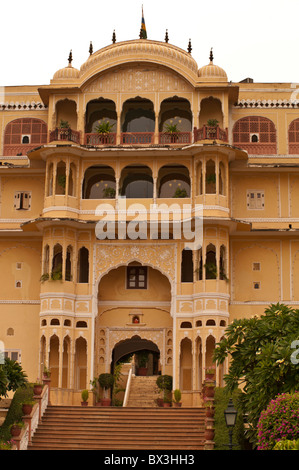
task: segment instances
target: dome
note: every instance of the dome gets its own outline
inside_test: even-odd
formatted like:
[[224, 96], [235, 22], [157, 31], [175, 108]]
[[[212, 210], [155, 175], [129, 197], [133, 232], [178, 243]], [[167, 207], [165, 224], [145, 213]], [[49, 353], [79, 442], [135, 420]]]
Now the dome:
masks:
[[228, 80], [226, 72], [220, 67], [214, 64], [213, 61], [213, 57], [212, 52], [211, 50], [210, 57], [210, 63], [207, 65], [200, 68], [198, 72], [198, 77], [199, 77], [201, 81], [214, 82], [227, 82]]
[[80, 72], [78, 69], [74, 68], [71, 64], [73, 59], [72, 58], [72, 52], [71, 50], [69, 55], [68, 62], [68, 66], [65, 67], [59, 70], [54, 74], [53, 79], [52, 81], [61, 80], [70, 80], [79, 78]]
[[54, 74], [53, 79], [54, 80], [65, 80], [76, 79], [79, 77], [80, 73], [80, 71], [70, 65], [68, 65], [68, 66], [59, 70]]

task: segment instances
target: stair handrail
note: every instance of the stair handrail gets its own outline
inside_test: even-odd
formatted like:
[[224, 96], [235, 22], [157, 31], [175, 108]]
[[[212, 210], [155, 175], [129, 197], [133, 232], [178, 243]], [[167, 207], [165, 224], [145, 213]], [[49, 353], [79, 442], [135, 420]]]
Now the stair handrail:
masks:
[[128, 402], [129, 395], [131, 384], [132, 377], [133, 373], [133, 369], [135, 369], [135, 366], [134, 361], [132, 361], [131, 366], [129, 370], [128, 377], [126, 385], [125, 393], [123, 403], [123, 407], [126, 407]]

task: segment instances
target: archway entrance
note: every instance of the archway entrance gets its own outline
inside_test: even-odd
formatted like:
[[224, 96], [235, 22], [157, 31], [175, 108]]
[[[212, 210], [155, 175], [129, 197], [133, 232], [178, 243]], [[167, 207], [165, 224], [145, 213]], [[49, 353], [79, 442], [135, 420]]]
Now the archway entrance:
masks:
[[112, 354], [112, 369], [117, 362], [129, 362], [134, 361], [135, 367], [135, 375], [144, 375], [148, 376], [153, 375], [157, 375], [161, 372], [160, 365], [160, 352], [158, 346], [150, 340], [144, 339], [135, 334], [132, 338], [124, 340], [115, 345]]

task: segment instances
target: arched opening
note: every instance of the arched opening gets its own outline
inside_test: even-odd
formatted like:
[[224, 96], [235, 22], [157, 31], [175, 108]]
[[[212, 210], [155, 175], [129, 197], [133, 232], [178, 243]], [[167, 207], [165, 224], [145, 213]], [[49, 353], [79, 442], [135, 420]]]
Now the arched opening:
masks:
[[183, 251], [182, 249], [181, 269], [181, 282], [193, 282], [193, 255], [192, 250], [184, 249]]
[[78, 256], [78, 273], [77, 275], [78, 283], [88, 283], [89, 281], [89, 251], [86, 247], [82, 247], [79, 249]]
[[116, 132], [116, 128], [117, 116], [115, 103], [111, 100], [101, 98], [93, 100], [88, 103], [86, 109], [86, 123], [85, 127], [86, 133], [95, 133], [99, 132], [101, 128], [105, 128], [101, 125], [108, 122], [111, 127], [112, 132]]
[[180, 349], [180, 389], [183, 391], [192, 391], [192, 385], [193, 379], [192, 375], [193, 369], [192, 344], [191, 340], [188, 338], [184, 338], [181, 342]]
[[52, 267], [51, 277], [53, 280], [57, 280], [62, 279], [62, 247], [59, 243], [54, 246], [53, 252]]
[[39, 146], [47, 142], [47, 124], [43, 121], [39, 119], [27, 118], [22, 118], [11, 121], [7, 125], [4, 134], [3, 156], [20, 155], [26, 155], [27, 151]]
[[225, 167], [223, 162], [220, 162], [219, 167], [219, 194], [222, 195], [226, 195], [226, 176]]
[[205, 272], [205, 276], [207, 280], [211, 279], [215, 279], [217, 278], [217, 274], [216, 253], [216, 249], [214, 245], [213, 244], [209, 244], [206, 249], [206, 255]]
[[152, 143], [152, 140], [155, 128], [155, 116], [153, 103], [150, 100], [137, 97], [136, 98], [127, 100], [123, 105], [122, 116], [121, 120], [122, 124], [122, 144], [147, 144]]
[[71, 196], [75, 197], [76, 195], [76, 166], [72, 163], [71, 162], [69, 169], [68, 188], [68, 195]]
[[216, 120], [219, 126], [223, 128], [223, 118], [222, 105], [220, 100], [211, 96], [207, 98], [204, 98], [201, 102], [200, 106], [199, 123], [199, 128], [205, 125], [209, 125], [208, 122], [210, 120]]
[[77, 130], [77, 107], [76, 102], [68, 99], [57, 101], [56, 106], [56, 127], [61, 128], [67, 124], [70, 129]]
[[68, 281], [72, 281], [73, 279], [72, 269], [73, 257], [73, 249], [71, 245], [70, 244], [67, 248], [66, 256], [65, 275], [65, 280]]
[[184, 98], [174, 97], [166, 99], [161, 103], [159, 123], [160, 143], [187, 143], [191, 141], [192, 121], [192, 115], [190, 102]]
[[206, 194], [216, 194], [216, 178], [215, 161], [210, 159], [206, 163], [206, 173], [205, 190]]
[[55, 194], [58, 195], [65, 195], [66, 181], [66, 166], [65, 162], [61, 161], [57, 164], [56, 173], [56, 179]]
[[51, 387], [56, 388], [58, 387], [59, 373], [59, 339], [57, 335], [53, 335], [50, 339], [50, 343], [49, 362], [49, 368], [51, 371]]
[[[117, 362], [123, 362], [132, 360], [132, 357], [135, 356], [135, 371], [136, 375], [148, 375], [146, 376], [157, 375], [161, 371], [159, 362], [160, 356], [160, 351], [157, 345], [152, 341], [142, 338], [138, 335], [134, 335], [129, 339], [124, 340], [116, 344], [112, 353], [112, 370]], [[140, 361], [144, 357], [144, 363]], [[146, 372], [140, 370], [144, 368]]]
[[213, 356], [216, 344], [215, 338], [211, 335], [209, 335], [206, 340], [206, 353], [205, 362], [206, 368], [210, 368], [216, 365], [214, 363], [213, 360]]
[[86, 389], [87, 379], [87, 343], [85, 338], [79, 337], [75, 343], [75, 389], [80, 390]]
[[158, 198], [179, 198], [190, 197], [190, 179], [189, 172], [188, 168], [182, 165], [165, 165], [159, 169], [158, 178]]
[[153, 198], [153, 183], [152, 170], [148, 167], [144, 165], [131, 165], [126, 167], [122, 171], [120, 181], [120, 185], [121, 189], [120, 191], [121, 195], [127, 198]]
[[98, 199], [115, 198], [116, 192], [116, 187], [115, 174], [114, 169], [109, 166], [100, 165], [96, 165], [88, 168], [85, 172], [84, 177], [82, 189], [82, 195], [83, 199]]
[[65, 389], [69, 388], [69, 380], [70, 360], [70, 337], [66, 336], [63, 341], [63, 345], [62, 366], [62, 388], [66, 388]]
[[54, 163], [50, 163], [47, 167], [47, 183], [48, 181], [47, 190], [47, 196], [52, 196], [53, 194], [53, 167], [54, 169], [53, 164]]

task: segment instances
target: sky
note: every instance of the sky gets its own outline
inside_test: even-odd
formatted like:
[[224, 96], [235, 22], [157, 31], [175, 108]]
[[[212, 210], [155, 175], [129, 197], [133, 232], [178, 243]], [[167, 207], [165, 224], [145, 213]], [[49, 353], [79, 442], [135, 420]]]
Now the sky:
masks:
[[41, 0], [2, 0], [0, 11], [1, 18], [0, 39], [0, 86], [23, 85], [47, 85], [56, 71], [68, 65], [68, 57], [71, 49], [73, 56], [73, 66], [79, 68], [88, 58], [90, 40], [95, 51], [112, 43], [112, 34], [115, 29], [117, 42], [138, 39], [141, 23], [142, 4], [143, 8], [148, 40], [164, 41], [166, 28], [168, 29], [169, 43], [186, 50], [190, 38], [192, 46], [192, 55], [199, 67], [209, 63], [209, 52], [213, 46], [214, 63], [225, 70], [230, 81], [237, 82], [248, 77], [253, 78], [255, 82], [286, 82], [299, 83], [299, 62], [298, 58], [299, 32], [299, 0], [214, 0], [209, 2], [201, 0], [106, 0], [70, 1], [52, 0], [48, 2]]

